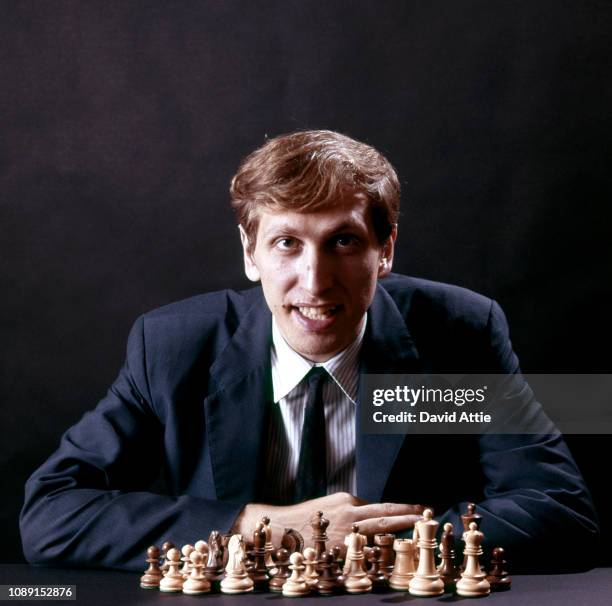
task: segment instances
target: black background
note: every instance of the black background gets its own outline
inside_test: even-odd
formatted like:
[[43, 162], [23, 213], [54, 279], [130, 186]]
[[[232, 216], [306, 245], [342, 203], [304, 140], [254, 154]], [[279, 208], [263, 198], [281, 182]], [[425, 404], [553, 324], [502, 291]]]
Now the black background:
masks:
[[[304, 128], [332, 128], [377, 146], [394, 162], [403, 184], [403, 209], [395, 267], [397, 271], [463, 285], [498, 299], [509, 317], [513, 342], [526, 372], [610, 372], [610, 238], [612, 99], [610, 72], [611, 2], [599, 0], [509, 2], [311, 1], [208, 1], [192, 2], [5, 2], [0, 3], [0, 279], [2, 284], [1, 345], [1, 560], [18, 561], [21, 555], [16, 522], [25, 479], [56, 446], [62, 431], [101, 398], [122, 363], [126, 334], [136, 315], [162, 304], [206, 290], [244, 287], [238, 235], [228, 204], [228, 183], [241, 158], [272, 135]], [[569, 437], [568, 441], [593, 492], [608, 538], [611, 501], [606, 490], [610, 436]]]

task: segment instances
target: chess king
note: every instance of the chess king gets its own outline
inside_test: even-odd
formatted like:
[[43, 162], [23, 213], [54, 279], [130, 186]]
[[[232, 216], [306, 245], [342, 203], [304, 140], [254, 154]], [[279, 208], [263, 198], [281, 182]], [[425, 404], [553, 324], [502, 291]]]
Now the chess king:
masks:
[[[560, 434], [550, 425], [528, 389], [519, 389], [508, 404], [551, 430], [544, 434], [444, 436], [370, 435], [360, 431], [358, 384], [363, 373], [517, 373], [520, 366], [511, 346], [505, 317], [497, 302], [465, 289], [392, 273], [394, 250], [398, 244], [399, 182], [391, 163], [375, 148], [332, 131], [303, 131], [272, 138], [244, 159], [230, 185], [231, 200], [237, 219], [246, 275], [257, 285], [242, 292], [228, 290], [195, 296], [138, 317], [129, 336], [125, 363], [103, 401], [64, 434], [58, 449], [28, 480], [20, 523], [25, 555], [30, 562], [142, 569], [141, 555], [151, 542], [160, 544], [168, 537], [181, 544], [215, 530], [249, 536], [263, 513], [271, 516], [273, 536], [281, 537], [283, 528], [303, 527], [317, 510], [326, 511], [330, 544], [341, 543], [354, 522], [363, 534], [410, 532], [426, 505], [433, 507], [439, 523], [462, 527], [459, 515], [468, 500], [476, 500], [490, 544], [503, 544], [518, 569], [538, 569], [538, 555], [545, 547], [547, 567], [565, 565], [560, 541], [571, 535], [574, 550], [588, 554], [599, 532], [588, 490]], [[167, 483], [163, 494], [150, 489], [162, 471]]]

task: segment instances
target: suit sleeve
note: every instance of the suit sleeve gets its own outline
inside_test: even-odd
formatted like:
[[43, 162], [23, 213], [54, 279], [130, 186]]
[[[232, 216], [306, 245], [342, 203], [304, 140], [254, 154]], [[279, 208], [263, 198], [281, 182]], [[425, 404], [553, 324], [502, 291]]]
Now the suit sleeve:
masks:
[[105, 567], [142, 570], [146, 546], [170, 540], [179, 545], [207, 537], [211, 529], [228, 532], [243, 505], [182, 495], [172, 496], [152, 493], [150, 487], [158, 477], [162, 465], [164, 430], [163, 423], [151, 404], [144, 353], [143, 318], [136, 322], [129, 336], [126, 362], [104, 399], [63, 435], [58, 450], [30, 477], [25, 488], [25, 502], [21, 513], [20, 524], [24, 553], [28, 562], [69, 566]]
[[[477, 510], [483, 517], [482, 526], [488, 550], [497, 545], [503, 546], [511, 559], [514, 571], [557, 571], [592, 567], [599, 533], [597, 518], [587, 487], [562, 436], [545, 414], [531, 390], [521, 377], [517, 358], [511, 347], [505, 316], [497, 303], [492, 302], [487, 329], [496, 372], [516, 376], [511, 382], [513, 393], [504, 394], [525, 423], [526, 432], [521, 434], [495, 435], [483, 435], [479, 437], [480, 460], [485, 479], [484, 500], [477, 504]], [[463, 528], [460, 515], [467, 508], [467, 503], [459, 503], [442, 515], [441, 523], [450, 521], [457, 531]]]

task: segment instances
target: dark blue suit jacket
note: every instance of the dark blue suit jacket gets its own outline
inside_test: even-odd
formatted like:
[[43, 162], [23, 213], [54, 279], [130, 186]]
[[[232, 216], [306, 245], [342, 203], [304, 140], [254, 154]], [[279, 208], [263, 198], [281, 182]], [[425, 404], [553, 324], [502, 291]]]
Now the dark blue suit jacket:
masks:
[[[104, 399], [63, 435], [59, 448], [28, 480], [21, 524], [24, 551], [28, 561], [72, 565], [87, 565], [141, 569], [146, 546], [169, 539], [179, 545], [207, 537], [212, 528], [227, 532], [245, 503], [259, 501], [266, 420], [270, 405], [270, 358], [271, 316], [259, 287], [245, 292], [226, 291], [198, 296], [158, 309], [139, 318], [130, 334], [125, 365]], [[440, 521], [452, 521], [458, 535], [461, 527], [459, 516], [469, 500], [478, 502], [488, 546], [503, 544], [518, 569], [583, 566], [586, 562], [570, 562], [567, 555], [592, 548], [599, 531], [589, 494], [562, 437], [552, 428], [546, 435], [500, 436], [377, 436], [356, 432], [357, 495], [372, 502], [390, 501], [433, 505]], [[437, 373], [516, 373], [520, 367], [510, 343], [504, 314], [495, 302], [465, 289], [392, 274], [379, 284], [371, 308], [361, 356], [361, 371], [372, 373], [432, 372]], [[166, 481], [162, 495], [151, 490], [162, 468]], [[532, 414], [543, 416], [538, 404], [532, 402]]]

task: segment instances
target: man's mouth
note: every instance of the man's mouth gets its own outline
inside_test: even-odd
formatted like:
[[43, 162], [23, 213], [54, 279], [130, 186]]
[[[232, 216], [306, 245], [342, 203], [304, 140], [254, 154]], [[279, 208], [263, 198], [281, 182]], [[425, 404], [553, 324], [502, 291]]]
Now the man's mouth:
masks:
[[332, 316], [338, 310], [339, 306], [334, 305], [332, 306], [323, 306], [319, 307], [303, 306], [298, 306], [297, 308], [300, 314], [309, 319], [314, 320], [324, 320]]

